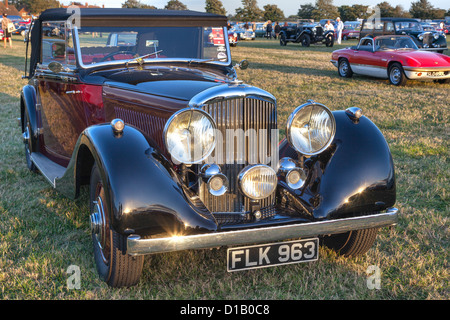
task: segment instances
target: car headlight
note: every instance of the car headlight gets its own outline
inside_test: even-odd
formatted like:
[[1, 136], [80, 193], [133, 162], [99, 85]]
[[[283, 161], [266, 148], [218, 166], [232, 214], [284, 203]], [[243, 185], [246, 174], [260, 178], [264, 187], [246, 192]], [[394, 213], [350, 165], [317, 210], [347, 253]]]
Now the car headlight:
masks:
[[302, 105], [295, 109], [293, 113], [288, 118], [286, 131], [288, 140], [292, 147], [302, 154], [309, 156], [318, 154], [325, 150], [331, 143], [334, 137], [336, 129], [336, 125], [334, 117], [331, 111], [324, 105], [309, 100], [308, 103]]
[[439, 37], [439, 33], [435, 33], [434, 35], [434, 39], [436, 39], [436, 41]]
[[213, 119], [205, 112], [199, 109], [190, 108], [188, 109], [183, 109], [175, 113], [167, 122], [164, 129], [164, 140], [165, 146], [175, 162], [190, 164], [197, 163], [207, 158], [215, 148], [215, 135], [216, 125]]
[[423, 36], [421, 33], [418, 37], [418, 40], [422, 41], [423, 40]]
[[239, 175], [239, 181], [241, 190], [245, 196], [257, 200], [266, 198], [272, 194], [275, 190], [277, 186], [278, 179], [275, 171], [273, 168], [266, 165], [259, 164], [255, 165], [248, 166], [241, 171]]

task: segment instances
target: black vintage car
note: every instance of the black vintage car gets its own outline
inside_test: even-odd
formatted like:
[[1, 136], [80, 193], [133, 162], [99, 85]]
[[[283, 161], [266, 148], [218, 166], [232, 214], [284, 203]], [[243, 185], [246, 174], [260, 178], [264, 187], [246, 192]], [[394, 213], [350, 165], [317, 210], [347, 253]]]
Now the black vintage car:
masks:
[[279, 35], [280, 39], [280, 45], [283, 46], [290, 42], [295, 43], [301, 43], [303, 46], [308, 47], [312, 44], [324, 44], [328, 47], [332, 47], [334, 44], [334, 30], [329, 30], [325, 31], [323, 26], [319, 24], [309, 23], [299, 23], [291, 25], [282, 27]]
[[[95, 264], [102, 280], [115, 287], [134, 285], [139, 281], [145, 255], [181, 250], [228, 246], [226, 269], [230, 271], [317, 260], [319, 239], [326, 245], [347, 256], [365, 253], [375, 241], [378, 228], [395, 225], [397, 217], [394, 167], [389, 148], [380, 130], [357, 108], [334, 111], [312, 100], [293, 108], [286, 127], [287, 137], [279, 143], [276, 97], [263, 90], [238, 81], [236, 70], [248, 66], [245, 61], [233, 66], [226, 31], [227, 19], [223, 16], [189, 11], [116, 9], [81, 9], [79, 16], [62, 9], [51, 9], [42, 13], [32, 28], [29, 82], [21, 91], [20, 120], [26, 163], [31, 171], [40, 172], [55, 188], [72, 199], [78, 196], [82, 185], [89, 185], [89, 218]], [[49, 22], [63, 32], [57, 34], [44, 34], [42, 25]]]
[[408, 18], [382, 18], [378, 19], [363, 20], [360, 33], [360, 39], [369, 36], [374, 37], [382, 35], [409, 35], [415, 42], [419, 49], [430, 51], [436, 51], [440, 53], [447, 49], [446, 35], [444, 33], [433, 30], [424, 30], [421, 24], [417, 20]]

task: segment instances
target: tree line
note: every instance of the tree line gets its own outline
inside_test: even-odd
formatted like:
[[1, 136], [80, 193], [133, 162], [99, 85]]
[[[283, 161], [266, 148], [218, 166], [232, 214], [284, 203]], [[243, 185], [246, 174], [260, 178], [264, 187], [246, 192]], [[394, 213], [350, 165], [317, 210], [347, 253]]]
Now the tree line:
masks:
[[[344, 21], [352, 21], [366, 18], [373, 13], [369, 6], [359, 4], [335, 6], [332, 0], [316, 0], [313, 2], [300, 5], [297, 15], [286, 17], [283, 11], [275, 4], [270, 4], [264, 5], [262, 9], [258, 6], [257, 0], [241, 0], [242, 6], [235, 9], [235, 13], [227, 13], [221, 0], [205, 0], [205, 11], [211, 13], [223, 15], [228, 15], [228, 19], [243, 21], [279, 21], [287, 18], [292, 19], [313, 19], [317, 21], [321, 19], [334, 19], [339, 16]], [[408, 17], [422, 19], [442, 19], [446, 16], [450, 16], [450, 9], [435, 8], [428, 0], [418, 0], [412, 2], [409, 10], [405, 10], [402, 6], [398, 5], [394, 7], [387, 1], [380, 2], [377, 6], [379, 9], [381, 17]], [[9, 0], [9, 3], [19, 9], [25, 8], [34, 14], [38, 14], [46, 9], [51, 8], [60, 7], [61, 3], [57, 0]], [[122, 8], [141, 8], [158, 9], [154, 6], [138, 0], [127, 0], [122, 3]], [[169, 0], [163, 9], [172, 10], [188, 10], [187, 6], [179, 0]]]

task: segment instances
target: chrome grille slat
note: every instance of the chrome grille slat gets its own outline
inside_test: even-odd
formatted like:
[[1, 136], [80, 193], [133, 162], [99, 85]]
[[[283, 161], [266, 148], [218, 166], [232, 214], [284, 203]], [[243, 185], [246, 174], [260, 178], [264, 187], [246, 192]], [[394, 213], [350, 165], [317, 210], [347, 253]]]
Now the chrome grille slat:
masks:
[[[260, 159], [262, 153], [258, 146], [260, 130], [266, 130], [269, 135], [271, 129], [277, 129], [276, 120], [276, 111], [275, 104], [257, 97], [253, 98], [248, 97], [217, 101], [203, 105], [202, 109], [211, 115], [216, 122], [217, 128], [223, 135], [223, 141], [221, 145], [216, 145], [216, 149], [212, 156], [215, 160], [218, 152], [223, 152], [223, 163], [219, 163], [222, 169], [222, 173], [227, 176], [229, 183], [229, 191], [220, 197], [212, 196], [206, 188], [206, 184], [201, 183], [200, 192], [200, 198], [208, 209], [212, 212], [234, 212], [238, 213], [247, 212], [251, 210], [250, 200], [242, 195], [239, 189], [238, 180], [238, 176], [241, 170], [248, 164], [263, 163], [265, 159]], [[249, 130], [255, 130], [256, 136], [249, 135], [245, 135], [243, 140], [245, 144], [241, 145], [240, 139], [235, 139], [232, 149], [227, 147], [226, 130], [231, 129], [235, 132], [240, 129], [245, 133]], [[274, 199], [274, 195], [258, 201], [261, 208], [265, 208], [273, 204]], [[271, 140], [268, 136], [264, 141], [264, 150], [268, 156], [271, 151]], [[252, 146], [256, 146], [255, 149], [256, 154], [248, 154]]]

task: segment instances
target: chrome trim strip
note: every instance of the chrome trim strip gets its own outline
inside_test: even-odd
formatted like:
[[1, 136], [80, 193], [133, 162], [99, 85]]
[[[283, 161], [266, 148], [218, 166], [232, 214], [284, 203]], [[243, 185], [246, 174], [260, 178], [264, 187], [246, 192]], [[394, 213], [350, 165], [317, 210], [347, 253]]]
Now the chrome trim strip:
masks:
[[403, 66], [403, 68], [405, 71], [424, 72], [437, 72], [435, 71], [441, 72], [450, 71], [450, 67], [448, 66], [427, 67], [413, 67]]
[[257, 228], [243, 230], [183, 236], [149, 239], [141, 239], [139, 235], [130, 235], [127, 239], [127, 253], [131, 255], [139, 255], [196, 249], [204, 249], [217, 247], [259, 243], [267, 243], [294, 238], [305, 238], [307, 237], [341, 233], [353, 230], [391, 226], [397, 223], [397, 208], [390, 208], [384, 213], [373, 215], [335, 220], [323, 221], [271, 227]]
[[276, 104], [276, 98], [269, 93], [261, 89], [247, 85], [241, 84], [224, 84], [212, 87], [203, 91], [191, 98], [188, 106], [196, 108], [201, 108], [204, 104], [214, 99], [222, 100], [231, 99], [241, 98], [254, 96], [266, 99], [270, 102]]

